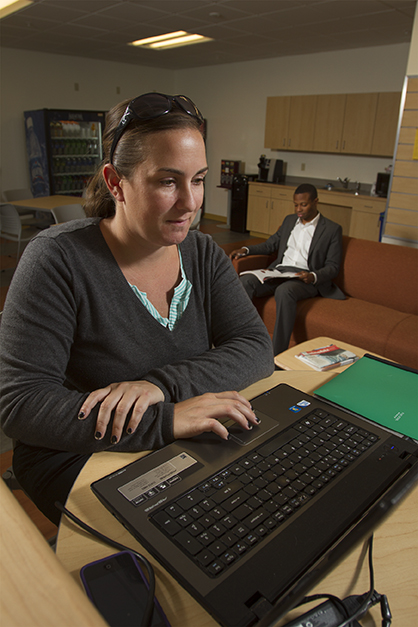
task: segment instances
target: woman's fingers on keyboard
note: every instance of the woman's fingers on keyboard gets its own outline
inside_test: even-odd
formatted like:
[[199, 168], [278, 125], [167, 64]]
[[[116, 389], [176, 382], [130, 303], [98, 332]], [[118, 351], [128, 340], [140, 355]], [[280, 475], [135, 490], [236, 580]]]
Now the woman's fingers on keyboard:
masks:
[[258, 424], [258, 420], [251, 407], [250, 403], [237, 392], [232, 391], [215, 394], [209, 393], [198, 397], [194, 397], [176, 404], [174, 410], [173, 432], [175, 438], [192, 437], [201, 433], [211, 431], [217, 434], [224, 439], [228, 439], [228, 430], [220, 421], [220, 419], [232, 420], [244, 429], [249, 430], [253, 424]]

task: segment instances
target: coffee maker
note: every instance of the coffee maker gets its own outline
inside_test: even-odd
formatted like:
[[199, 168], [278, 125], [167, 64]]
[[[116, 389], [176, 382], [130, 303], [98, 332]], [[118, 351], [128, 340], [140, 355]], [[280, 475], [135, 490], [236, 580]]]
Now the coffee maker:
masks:
[[258, 181], [269, 182], [279, 184], [285, 182], [285, 164], [283, 160], [275, 159], [267, 159], [265, 155], [260, 155], [260, 161], [258, 164], [259, 172]]

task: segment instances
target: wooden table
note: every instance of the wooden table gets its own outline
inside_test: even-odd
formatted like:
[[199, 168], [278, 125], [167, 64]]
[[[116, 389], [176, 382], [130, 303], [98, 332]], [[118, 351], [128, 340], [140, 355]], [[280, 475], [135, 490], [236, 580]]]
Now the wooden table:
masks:
[[84, 204], [85, 200], [84, 197], [64, 195], [53, 195], [49, 196], [26, 199], [18, 201], [14, 201], [10, 203], [17, 207], [21, 207], [26, 209], [49, 212], [53, 209], [58, 206], [73, 204]]
[[[340, 348], [351, 351], [359, 357], [361, 357], [366, 353], [381, 356], [354, 345], [349, 344], [345, 342], [328, 337], [322, 336], [301, 343], [294, 346], [279, 354], [275, 358], [275, 364], [279, 367], [285, 370], [301, 370], [310, 372], [314, 371], [311, 367], [295, 357], [299, 353], [320, 348], [331, 344], [335, 344]], [[331, 372], [339, 373], [348, 368], [351, 364], [338, 367]]]
[[0, 602], [0, 624], [4, 627], [106, 627], [107, 624], [88, 600], [86, 596], [64, 568], [50, 547], [2, 480], [0, 480]]
[[[93, 455], [80, 474], [68, 498], [67, 507], [87, 523], [113, 539], [142, 552], [153, 564], [157, 580], [156, 593], [173, 627], [215, 627], [219, 624], [162, 568], [100, 503], [90, 490], [90, 484], [95, 480], [127, 464], [142, 455], [129, 453], [119, 454], [106, 452]], [[388, 595], [392, 611], [395, 616], [394, 627], [415, 627], [418, 613], [418, 593], [417, 582], [418, 546], [417, 513], [418, 494], [417, 488], [399, 507], [376, 532], [374, 556], [376, 588], [379, 592]], [[59, 528], [57, 547], [57, 557], [79, 583], [79, 570], [85, 564], [116, 552], [80, 530], [64, 517]], [[369, 589], [368, 570], [361, 547], [356, 547], [347, 558], [324, 579], [312, 592], [332, 593], [344, 597], [353, 593], [364, 593]], [[250, 398], [282, 382], [310, 393], [337, 374], [331, 373], [287, 371], [283, 372], [276, 371], [272, 376], [251, 386], [244, 391], [245, 397]], [[364, 627], [375, 627], [380, 624], [380, 610], [377, 605], [372, 611], [368, 619], [363, 621]], [[295, 614], [295, 609], [282, 624]]]

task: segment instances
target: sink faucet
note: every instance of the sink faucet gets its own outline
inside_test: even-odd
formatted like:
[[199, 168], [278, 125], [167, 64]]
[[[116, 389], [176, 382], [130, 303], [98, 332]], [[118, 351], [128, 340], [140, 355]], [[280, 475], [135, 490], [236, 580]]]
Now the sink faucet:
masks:
[[340, 181], [343, 187], [343, 188], [347, 189], [348, 188], [348, 184], [350, 180], [346, 177], [345, 179], [340, 179], [342, 178], [338, 177], [337, 180]]

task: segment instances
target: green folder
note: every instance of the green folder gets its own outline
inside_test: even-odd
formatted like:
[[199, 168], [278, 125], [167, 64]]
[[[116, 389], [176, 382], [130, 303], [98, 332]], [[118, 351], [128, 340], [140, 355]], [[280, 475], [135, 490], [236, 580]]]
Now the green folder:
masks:
[[316, 395], [329, 401], [345, 409], [362, 416], [396, 432], [414, 439], [418, 439], [418, 372], [398, 366], [389, 362], [366, 355], [315, 391]]

